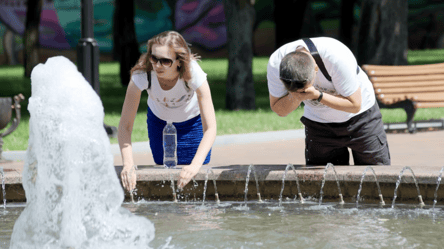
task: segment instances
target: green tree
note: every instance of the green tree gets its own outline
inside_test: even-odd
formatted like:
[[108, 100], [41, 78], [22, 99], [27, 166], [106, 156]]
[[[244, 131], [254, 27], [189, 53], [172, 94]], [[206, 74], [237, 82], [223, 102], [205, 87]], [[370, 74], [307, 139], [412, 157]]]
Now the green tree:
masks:
[[128, 85], [130, 80], [130, 70], [137, 62], [141, 54], [139, 50], [139, 44], [138, 44], [135, 30], [134, 15], [134, 0], [115, 0], [115, 10], [113, 18], [113, 53], [114, 59], [119, 61], [120, 65], [120, 77], [122, 85]]
[[226, 86], [226, 108], [230, 110], [236, 110], [243, 109], [248, 110], [255, 109], [255, 94], [252, 69], [253, 49], [253, 26], [255, 18], [254, 0], [224, 0], [224, 8], [227, 25], [227, 36], [229, 64]]
[[362, 0], [357, 49], [357, 58], [360, 65], [365, 64], [388, 65], [407, 65], [408, 34], [408, 29], [407, 25], [408, 15], [408, 1], [404, 0]]
[[347, 1], [343, 0], [341, 2], [340, 20], [339, 35], [339, 39], [346, 45], [350, 48], [352, 48], [353, 37], [354, 15], [354, 10], [355, 4], [357, 0], [351, 0]]
[[304, 20], [309, 0], [274, 0], [274, 11], [273, 13], [275, 22], [276, 42], [276, 49], [283, 45], [301, 38], [300, 36], [302, 29], [304, 25]]
[[27, 8], [25, 28], [24, 39], [24, 59], [25, 77], [30, 77], [32, 70], [39, 62], [39, 30], [40, 18], [43, 4], [43, 0], [27, 0]]

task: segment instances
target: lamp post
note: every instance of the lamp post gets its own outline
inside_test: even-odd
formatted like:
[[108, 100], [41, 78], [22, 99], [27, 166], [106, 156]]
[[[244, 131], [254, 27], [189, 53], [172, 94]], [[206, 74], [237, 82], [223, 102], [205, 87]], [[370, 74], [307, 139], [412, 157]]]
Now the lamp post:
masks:
[[93, 15], [93, 7], [92, 0], [81, 0], [81, 37], [79, 40], [77, 47], [77, 62], [78, 70], [82, 73], [86, 80], [90, 83], [98, 95], [100, 93], [100, 89], [98, 68], [99, 64], [99, 48], [98, 44], [94, 38], [93, 23], [94, 20]]
[[[99, 56], [100, 56], [98, 44], [94, 38], [94, 30], [93, 5], [92, 0], [81, 0], [81, 37], [79, 40], [77, 47], [77, 65], [79, 72], [81, 72], [86, 80], [90, 83], [95, 92], [100, 96], [99, 69]], [[117, 127], [111, 126], [104, 124], [104, 127], [108, 135], [112, 137], [116, 137], [117, 133]]]

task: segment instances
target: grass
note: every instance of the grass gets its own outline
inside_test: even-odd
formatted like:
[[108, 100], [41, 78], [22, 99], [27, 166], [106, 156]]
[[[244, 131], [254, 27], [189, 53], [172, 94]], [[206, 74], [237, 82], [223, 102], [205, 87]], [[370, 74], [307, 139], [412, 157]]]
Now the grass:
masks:
[[[278, 117], [269, 107], [268, 89], [266, 79], [266, 69], [269, 57], [256, 57], [253, 61], [253, 72], [255, 85], [256, 101], [257, 110], [251, 111], [225, 111], [225, 85], [228, 68], [228, 59], [202, 59], [200, 65], [207, 74], [211, 89], [218, 127], [218, 135], [295, 129], [299, 129], [303, 127], [299, 120], [303, 113], [302, 106], [285, 118]], [[28, 128], [30, 115], [27, 109], [28, 100], [31, 95], [31, 80], [23, 77], [23, 66], [1, 66], [0, 71], [0, 97], [13, 96], [19, 93], [23, 93], [26, 99], [21, 103], [22, 109], [22, 118], [17, 130], [4, 138], [3, 151], [15, 150], [26, 150], [28, 143], [29, 132]], [[101, 89], [100, 93], [105, 112], [104, 122], [109, 125], [118, 126], [122, 106], [126, 90], [120, 83], [118, 62], [111, 63], [101, 63], [99, 68]], [[146, 110], [147, 96], [145, 92], [142, 96], [132, 135], [132, 142], [148, 140], [146, 125]], [[444, 54], [444, 49], [433, 50], [409, 51], [408, 59], [410, 64], [425, 64], [443, 62]], [[417, 109], [414, 120], [426, 120], [440, 118], [444, 118], [444, 108]], [[405, 122], [406, 115], [403, 109], [381, 109], [384, 123]], [[117, 143], [117, 139], [111, 138], [110, 143]], [[6, 128], [0, 131], [5, 132]]]

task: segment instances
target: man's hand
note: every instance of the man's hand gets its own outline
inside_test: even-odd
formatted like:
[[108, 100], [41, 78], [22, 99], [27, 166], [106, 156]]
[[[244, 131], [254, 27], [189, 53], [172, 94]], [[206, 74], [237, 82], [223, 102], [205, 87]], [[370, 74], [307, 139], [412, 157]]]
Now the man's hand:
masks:
[[130, 192], [134, 189], [135, 189], [137, 177], [136, 173], [136, 169], [135, 166], [131, 165], [132, 166], [124, 166], [122, 171], [121, 174], [121, 179], [123, 186], [126, 190]]
[[193, 177], [197, 174], [201, 167], [201, 165], [196, 165], [190, 164], [192, 165], [185, 166], [183, 167], [178, 180], [178, 188], [181, 189], [188, 184]]
[[311, 86], [307, 88], [302, 92], [292, 92], [291, 94], [295, 95], [294, 96], [302, 101], [307, 100], [313, 100], [318, 99], [320, 95], [320, 91], [316, 89], [312, 86]]

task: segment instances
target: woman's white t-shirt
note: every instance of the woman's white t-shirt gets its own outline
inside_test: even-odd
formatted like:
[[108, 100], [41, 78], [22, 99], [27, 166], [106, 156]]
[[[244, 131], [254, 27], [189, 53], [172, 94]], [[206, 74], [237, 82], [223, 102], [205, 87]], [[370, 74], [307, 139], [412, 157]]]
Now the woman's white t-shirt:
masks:
[[151, 71], [151, 87], [148, 89], [147, 73], [142, 71], [135, 71], [133, 74], [131, 79], [140, 90], [147, 90], [149, 96], [147, 103], [152, 112], [159, 118], [166, 121], [181, 122], [188, 120], [195, 117], [200, 114], [197, 96], [195, 92], [206, 80], [207, 75], [195, 60], [191, 60], [191, 80], [187, 82], [189, 88], [186, 87], [184, 80], [180, 78], [172, 89], [166, 91], [161, 88], [155, 71]]
[[[310, 120], [322, 123], [337, 123], [344, 122], [372, 107], [376, 101], [373, 87], [368, 77], [362, 70], [357, 75], [357, 62], [353, 54], [349, 48], [336, 39], [325, 37], [320, 37], [316, 38], [311, 38], [317, 49], [319, 54], [332, 81], [328, 81], [319, 69], [313, 85], [316, 89], [332, 95], [339, 95], [345, 97], [352, 95], [360, 86], [361, 90], [361, 110], [357, 113], [350, 113], [333, 109], [320, 103], [315, 100], [309, 100], [303, 101], [305, 105], [304, 110], [304, 116]], [[303, 40], [298, 40], [282, 46], [271, 55], [267, 68], [267, 76], [269, 93], [274, 97], [279, 98], [286, 95], [288, 92], [279, 77], [279, 70], [280, 64], [284, 56], [294, 51], [301, 46], [309, 50], [307, 46]]]

